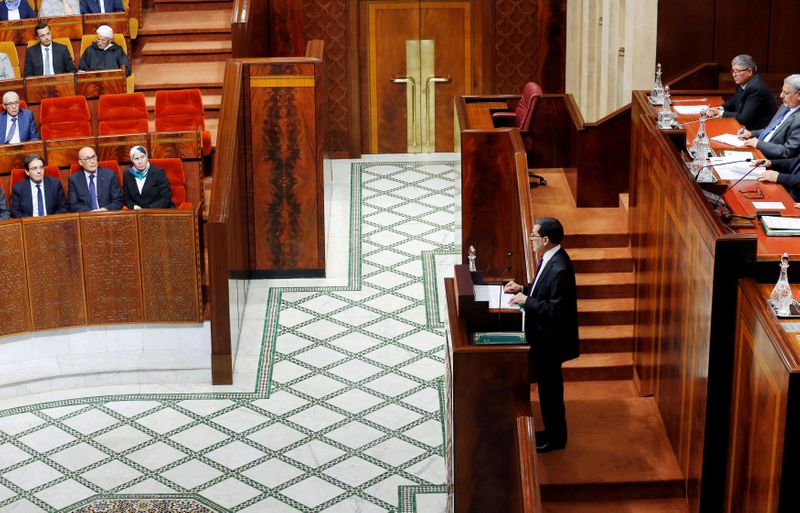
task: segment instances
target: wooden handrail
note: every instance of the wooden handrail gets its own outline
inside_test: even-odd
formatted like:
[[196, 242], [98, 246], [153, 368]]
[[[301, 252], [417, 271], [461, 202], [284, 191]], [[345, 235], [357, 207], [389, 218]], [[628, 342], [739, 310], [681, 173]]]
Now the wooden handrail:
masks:
[[705, 62], [690, 69], [665, 83], [672, 89], [717, 89], [719, 86], [719, 65], [715, 62]]
[[521, 513], [539, 513], [543, 511], [541, 502], [540, 483], [536, 462], [535, 439], [535, 429], [533, 416], [522, 416], [516, 418], [516, 434], [518, 462], [522, 502]]

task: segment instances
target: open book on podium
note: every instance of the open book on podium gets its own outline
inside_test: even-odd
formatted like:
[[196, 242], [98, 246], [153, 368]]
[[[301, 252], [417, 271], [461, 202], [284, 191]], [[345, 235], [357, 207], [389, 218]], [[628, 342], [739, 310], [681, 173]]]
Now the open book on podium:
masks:
[[503, 293], [503, 285], [499, 283], [483, 283], [483, 273], [477, 272], [470, 272], [467, 265], [455, 265], [454, 284], [458, 317], [464, 321], [472, 344], [479, 345], [490, 345], [525, 344], [524, 327], [524, 316], [518, 306], [510, 305], [507, 303], [513, 295]]

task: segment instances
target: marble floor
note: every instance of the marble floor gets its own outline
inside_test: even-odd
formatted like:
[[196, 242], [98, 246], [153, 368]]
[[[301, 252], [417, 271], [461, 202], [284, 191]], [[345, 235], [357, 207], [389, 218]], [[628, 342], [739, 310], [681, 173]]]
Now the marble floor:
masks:
[[455, 261], [455, 200], [458, 165], [455, 154], [432, 154], [421, 156], [377, 156], [357, 161], [335, 161], [325, 180], [327, 278], [319, 280], [251, 281], [235, 366], [233, 386], [177, 383], [133, 384], [54, 391], [0, 401], [0, 513], [157, 511], [194, 512], [444, 512], [446, 505], [443, 405], [444, 383], [444, 329], [441, 293], [437, 284]]

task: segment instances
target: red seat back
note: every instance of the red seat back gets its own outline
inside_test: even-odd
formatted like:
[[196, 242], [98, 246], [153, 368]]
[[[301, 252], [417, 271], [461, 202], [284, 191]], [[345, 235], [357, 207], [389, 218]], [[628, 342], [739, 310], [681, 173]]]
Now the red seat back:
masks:
[[81, 137], [92, 137], [92, 131], [89, 110], [85, 96], [70, 96], [66, 97], [42, 99], [40, 117], [42, 139], [46, 140]]
[[136, 133], [149, 133], [148, 115], [144, 93], [130, 93], [128, 94], [110, 94], [100, 96], [98, 106], [98, 135], [110, 135]]
[[199, 89], [188, 89], [186, 90], [161, 90], [156, 92], [155, 113], [155, 125], [156, 131], [175, 131], [196, 130], [198, 125], [205, 131], [204, 113], [201, 94]]
[[[15, 168], [11, 170], [11, 174], [9, 188], [10, 190], [17, 183], [25, 179], [26, 177], [25, 170], [22, 168]], [[45, 168], [45, 174], [61, 181], [61, 175], [58, 166], [47, 165]], [[12, 200], [10, 195], [5, 196], [9, 205]], [[62, 187], [64, 185], [62, 180]]]
[[539, 85], [533, 82], [529, 82], [525, 86], [520, 100], [515, 110], [519, 128], [522, 133], [527, 133], [530, 129], [540, 96], [542, 95], [542, 91]]
[[163, 168], [170, 184], [172, 195], [172, 203], [179, 209], [185, 201], [186, 197], [185, 175], [183, 168], [181, 158], [160, 158], [158, 159], [149, 159], [151, 165]]

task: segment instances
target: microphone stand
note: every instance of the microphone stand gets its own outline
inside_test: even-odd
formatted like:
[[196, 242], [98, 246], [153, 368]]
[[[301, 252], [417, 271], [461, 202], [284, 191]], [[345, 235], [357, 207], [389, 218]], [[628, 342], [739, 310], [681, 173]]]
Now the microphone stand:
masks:
[[[732, 164], [750, 162], [754, 161], [753, 157], [740, 160], [734, 161], [717, 164], [709, 164], [699, 167], [693, 178], [696, 182], [699, 175], [702, 170], [710, 167], [721, 166]], [[738, 180], [740, 181], [745, 177], [751, 173], [756, 168], [754, 167], [749, 171], [741, 178]], [[736, 182], [738, 185], [738, 181]]]

